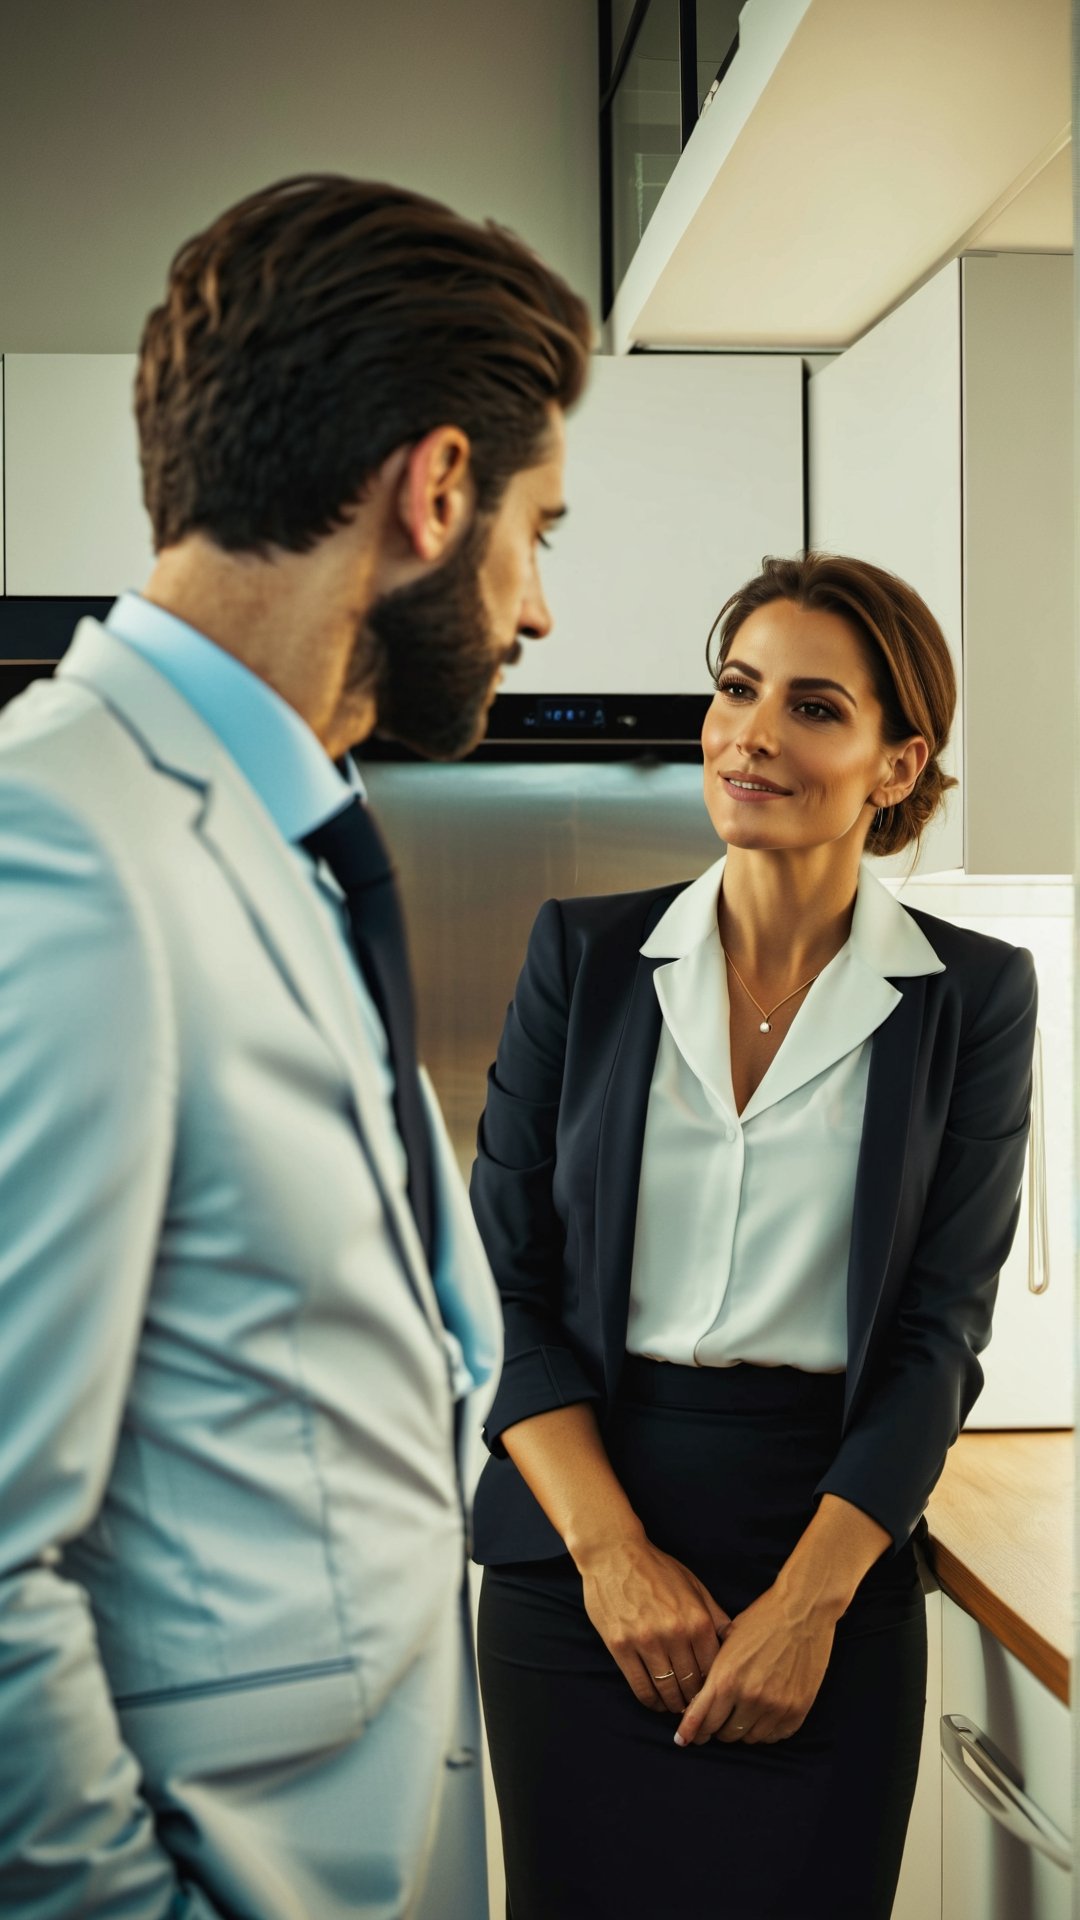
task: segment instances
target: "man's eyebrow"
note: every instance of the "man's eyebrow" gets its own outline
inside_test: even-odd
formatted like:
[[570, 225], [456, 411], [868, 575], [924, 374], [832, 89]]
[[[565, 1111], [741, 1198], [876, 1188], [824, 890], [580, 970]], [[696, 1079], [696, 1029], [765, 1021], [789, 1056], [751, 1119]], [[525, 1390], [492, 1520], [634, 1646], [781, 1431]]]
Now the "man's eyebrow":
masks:
[[546, 523], [553, 524], [565, 518], [568, 512], [568, 507], [564, 504], [557, 507], [540, 507], [540, 516]]

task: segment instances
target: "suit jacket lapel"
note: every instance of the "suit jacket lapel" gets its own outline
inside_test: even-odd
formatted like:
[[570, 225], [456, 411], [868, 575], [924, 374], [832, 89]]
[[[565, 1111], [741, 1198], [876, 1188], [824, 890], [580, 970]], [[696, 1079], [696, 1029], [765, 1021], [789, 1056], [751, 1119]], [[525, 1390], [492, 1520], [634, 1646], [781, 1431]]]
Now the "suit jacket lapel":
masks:
[[[887, 1273], [900, 1209], [925, 1004], [926, 976], [895, 977], [889, 982], [901, 999], [872, 1034], [864, 1123], [858, 1163], [847, 1286], [849, 1351], [846, 1408], [851, 1410]], [[608, 1392], [614, 1392], [625, 1344], [645, 1122], [662, 1021], [653, 975], [663, 959], [638, 955], [600, 1113], [595, 1189], [595, 1257]]]
[[204, 792], [204, 804], [195, 828], [241, 898], [265, 948], [303, 1010], [341, 1064], [347, 1078], [360, 1133], [410, 1284], [425, 1315], [441, 1339], [442, 1323], [427, 1263], [393, 1156], [393, 1145], [375, 1076], [368, 1068], [368, 1051], [346, 955], [321, 921], [301, 867], [257, 798], [208, 727], [159, 672], [94, 622], [82, 621], [59, 671], [62, 676], [89, 685], [140, 740], [158, 770]]
[[368, 1045], [345, 952], [322, 925], [301, 868], [246, 786], [223, 761], [197, 829], [242, 898], [266, 948], [300, 1005], [345, 1069], [363, 1143], [383, 1198], [409, 1280], [427, 1318], [441, 1334], [441, 1319], [431, 1278], [412, 1212], [402, 1188], [380, 1089], [367, 1066]]
[[857, 1172], [847, 1286], [848, 1360], [845, 1412], [849, 1413], [858, 1385], [888, 1268], [901, 1204], [926, 995], [926, 975], [892, 980], [902, 994], [899, 1004], [872, 1036], [864, 1120]]
[[660, 1034], [662, 1017], [653, 977], [659, 961], [637, 955], [625, 1007], [625, 1013], [602, 1105], [597, 1148], [595, 1204], [595, 1255], [608, 1391], [614, 1392], [625, 1346], [638, 1198], [647, 1105]]

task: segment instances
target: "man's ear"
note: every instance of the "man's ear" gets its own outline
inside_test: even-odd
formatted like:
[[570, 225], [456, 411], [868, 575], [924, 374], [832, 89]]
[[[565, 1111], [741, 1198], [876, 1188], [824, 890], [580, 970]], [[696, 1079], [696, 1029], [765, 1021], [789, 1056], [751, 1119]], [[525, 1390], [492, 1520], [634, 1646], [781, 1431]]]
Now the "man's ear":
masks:
[[443, 426], [432, 430], [410, 450], [397, 490], [397, 509], [403, 532], [416, 558], [433, 564], [445, 558], [463, 536], [474, 515], [475, 493], [471, 460], [471, 445], [467, 433], [455, 426]]

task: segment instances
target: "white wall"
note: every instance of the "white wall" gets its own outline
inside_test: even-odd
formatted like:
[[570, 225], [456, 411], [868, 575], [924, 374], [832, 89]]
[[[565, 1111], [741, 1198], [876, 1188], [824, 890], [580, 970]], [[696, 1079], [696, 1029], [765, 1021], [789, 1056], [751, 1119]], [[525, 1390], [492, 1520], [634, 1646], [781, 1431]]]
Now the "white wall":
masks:
[[473, 218], [489, 215], [515, 228], [596, 306], [599, 280], [596, 25], [591, 0], [254, 0], [13, 0], [0, 11], [0, 352], [117, 352], [133, 349], [176, 246], [240, 195], [290, 173], [325, 169], [385, 179], [440, 197]]

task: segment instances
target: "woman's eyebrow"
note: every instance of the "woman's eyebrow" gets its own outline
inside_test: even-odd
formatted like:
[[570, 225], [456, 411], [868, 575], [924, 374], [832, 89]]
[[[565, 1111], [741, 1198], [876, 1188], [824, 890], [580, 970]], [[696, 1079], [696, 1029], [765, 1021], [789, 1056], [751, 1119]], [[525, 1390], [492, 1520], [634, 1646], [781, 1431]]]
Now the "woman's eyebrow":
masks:
[[[853, 706], [858, 706], [855, 698], [842, 684], [824, 677], [813, 676], [794, 678], [789, 681], [789, 687], [794, 690], [809, 690], [822, 687], [832, 689], [843, 695]], [[721, 671], [731, 668], [739, 671], [755, 681], [760, 681], [762, 676], [759, 670], [742, 661], [728, 658], [723, 664]]]

